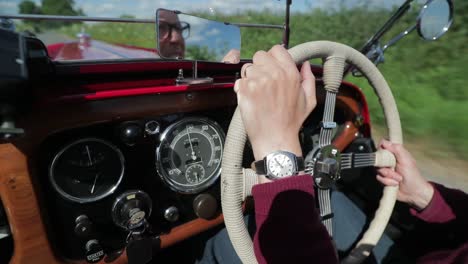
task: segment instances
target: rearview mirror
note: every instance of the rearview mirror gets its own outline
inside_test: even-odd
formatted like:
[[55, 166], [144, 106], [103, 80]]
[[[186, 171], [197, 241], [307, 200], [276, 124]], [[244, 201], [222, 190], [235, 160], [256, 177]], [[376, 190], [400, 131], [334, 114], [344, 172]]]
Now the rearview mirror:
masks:
[[418, 18], [417, 25], [418, 32], [421, 37], [426, 40], [435, 40], [439, 38], [447, 32], [453, 21], [453, 3], [449, 0], [429, 0], [423, 7]]
[[221, 62], [228, 53], [233, 50], [240, 52], [241, 43], [240, 28], [237, 26], [188, 15], [177, 11], [162, 9], [158, 9], [156, 13], [157, 31], [157, 46], [159, 54], [162, 58], [185, 59], [211, 61]]

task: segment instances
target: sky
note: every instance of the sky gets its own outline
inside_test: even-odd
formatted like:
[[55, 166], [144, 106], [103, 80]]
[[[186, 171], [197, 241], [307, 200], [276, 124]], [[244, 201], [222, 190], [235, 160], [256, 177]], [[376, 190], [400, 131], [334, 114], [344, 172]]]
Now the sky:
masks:
[[[158, 7], [170, 9], [174, 9], [189, 13], [196, 10], [201, 11], [228, 13], [236, 12], [248, 9], [260, 10], [264, 8], [284, 12], [285, 0], [193, 0], [98, 0], [75, 0], [76, 7], [83, 9], [86, 15], [90, 16], [107, 17], [118, 17], [123, 14], [134, 15], [138, 18], [149, 18], [154, 16], [155, 11]], [[361, 4], [365, 1], [373, 6], [389, 8], [404, 2], [404, 0], [307, 0], [293, 0], [291, 8], [292, 12], [297, 12], [306, 11], [312, 8], [321, 8], [338, 6], [343, 3], [346, 6], [353, 6]], [[18, 9], [17, 7], [21, 0], [0, 0], [0, 14], [18, 14]], [[41, 0], [31, 0], [39, 4]]]

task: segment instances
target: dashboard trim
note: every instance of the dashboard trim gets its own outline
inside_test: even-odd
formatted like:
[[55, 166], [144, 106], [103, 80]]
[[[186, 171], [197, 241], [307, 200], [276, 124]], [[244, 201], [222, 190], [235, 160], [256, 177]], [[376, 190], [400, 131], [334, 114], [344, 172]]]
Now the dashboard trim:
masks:
[[54, 255], [46, 233], [44, 222], [42, 221], [39, 203], [31, 181], [27, 163], [27, 157], [18, 149], [12, 144], [0, 144], [0, 197], [4, 205], [14, 240], [14, 253], [10, 262], [12, 264], [28, 264], [33, 258], [35, 263], [60, 263]]

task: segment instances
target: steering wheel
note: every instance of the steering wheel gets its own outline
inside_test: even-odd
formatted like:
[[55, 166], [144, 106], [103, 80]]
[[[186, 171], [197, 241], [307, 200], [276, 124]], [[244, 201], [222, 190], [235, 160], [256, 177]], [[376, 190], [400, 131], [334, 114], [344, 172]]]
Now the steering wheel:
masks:
[[[374, 64], [358, 51], [350, 47], [339, 43], [327, 41], [315, 41], [298, 45], [288, 50], [297, 65], [312, 58], [324, 58], [323, 72], [323, 81], [326, 92], [325, 107], [319, 141], [320, 148], [329, 150], [331, 145], [332, 131], [331, 127], [323, 124], [333, 124], [333, 120], [336, 98], [342, 79], [346, 63], [350, 63], [359, 69], [368, 80], [378, 97], [385, 116], [390, 141], [396, 143], [402, 143], [402, 133], [400, 120], [395, 101], [387, 82]], [[253, 170], [242, 168], [243, 152], [247, 136], [241, 117], [239, 109], [237, 107], [230, 124], [226, 139], [222, 162], [221, 191], [222, 208], [228, 233], [235, 250], [244, 264], [257, 263], [253, 248], [253, 244], [245, 225], [241, 206], [246, 197], [250, 196], [252, 188], [257, 182], [258, 178]], [[351, 252], [342, 262], [347, 263], [359, 263], [369, 256], [372, 248], [376, 245], [382, 235], [391, 215], [396, 199], [398, 191], [398, 186], [386, 186], [375, 216], [364, 235]], [[393, 154], [385, 150], [379, 150], [374, 153], [370, 153], [365, 164], [381, 167], [394, 167], [396, 163]], [[362, 162], [354, 162], [359, 156], [347, 155], [348, 160], [347, 165], [349, 169], [354, 164], [363, 164]], [[337, 156], [344, 159], [345, 154]]]

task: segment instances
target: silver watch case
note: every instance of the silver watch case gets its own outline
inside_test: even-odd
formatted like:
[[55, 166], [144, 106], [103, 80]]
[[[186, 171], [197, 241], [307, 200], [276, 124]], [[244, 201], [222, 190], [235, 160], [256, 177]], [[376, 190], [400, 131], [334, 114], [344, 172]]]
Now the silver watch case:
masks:
[[[298, 162], [298, 157], [294, 154], [290, 152], [286, 151], [276, 151], [269, 154], [263, 159], [266, 172], [265, 177], [271, 180], [276, 180], [284, 178], [290, 176], [296, 175], [299, 173]], [[288, 166], [285, 168], [283, 167]]]

